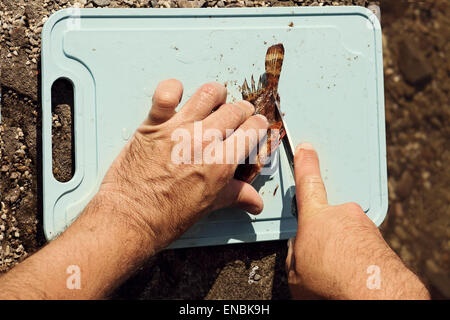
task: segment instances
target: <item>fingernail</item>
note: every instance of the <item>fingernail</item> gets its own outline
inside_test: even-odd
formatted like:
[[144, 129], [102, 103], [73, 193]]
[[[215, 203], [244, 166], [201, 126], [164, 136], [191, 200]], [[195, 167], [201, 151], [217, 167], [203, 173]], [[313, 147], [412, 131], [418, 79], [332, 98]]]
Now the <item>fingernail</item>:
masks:
[[302, 149], [305, 150], [314, 150], [314, 148], [312, 144], [305, 142], [300, 144], [296, 147], [296, 152], [297, 152]]

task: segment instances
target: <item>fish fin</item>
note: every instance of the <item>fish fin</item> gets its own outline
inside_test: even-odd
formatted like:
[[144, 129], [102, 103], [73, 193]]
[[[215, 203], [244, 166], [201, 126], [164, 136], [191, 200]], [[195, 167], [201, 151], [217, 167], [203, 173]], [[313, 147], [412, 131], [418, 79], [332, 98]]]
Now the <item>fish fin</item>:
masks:
[[258, 89], [256, 88], [256, 84], [253, 75], [251, 76], [250, 87], [249, 85], [246, 79], [245, 79], [243, 84], [241, 88], [241, 91], [243, 99], [252, 103], [253, 103], [256, 98], [257, 98], [259, 94], [262, 89], [259, 88], [259, 83], [258, 85]]
[[242, 96], [244, 100], [248, 100], [251, 93], [250, 89], [246, 80], [247, 79], [245, 79], [243, 84], [241, 88], [242, 94]]
[[269, 86], [277, 87], [282, 67], [284, 56], [284, 47], [281, 43], [272, 46], [268, 48], [266, 55], [265, 62], [265, 68], [267, 77], [267, 81]]
[[266, 88], [267, 86], [267, 75], [265, 72], [264, 74], [260, 76], [258, 83], [258, 90], [257, 88], [258, 92], [259, 92]]

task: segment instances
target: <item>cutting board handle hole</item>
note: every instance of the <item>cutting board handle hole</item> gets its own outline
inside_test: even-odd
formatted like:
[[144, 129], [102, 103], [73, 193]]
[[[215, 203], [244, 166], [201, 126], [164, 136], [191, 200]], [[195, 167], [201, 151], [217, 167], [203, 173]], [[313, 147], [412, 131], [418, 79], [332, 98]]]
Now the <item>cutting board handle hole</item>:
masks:
[[67, 182], [71, 180], [75, 171], [75, 156], [74, 123], [74, 87], [72, 82], [65, 78], [58, 78], [53, 84], [51, 90], [52, 112], [52, 169], [55, 179], [61, 182]]

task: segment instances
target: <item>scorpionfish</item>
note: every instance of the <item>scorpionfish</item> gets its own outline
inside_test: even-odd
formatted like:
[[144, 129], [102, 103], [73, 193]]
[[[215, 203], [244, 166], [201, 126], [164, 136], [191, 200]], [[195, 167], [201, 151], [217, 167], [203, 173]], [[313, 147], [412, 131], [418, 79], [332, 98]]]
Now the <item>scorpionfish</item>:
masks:
[[[280, 102], [280, 98], [278, 94], [278, 85], [284, 57], [284, 48], [282, 44], [277, 44], [268, 48], [265, 59], [265, 73], [259, 79], [257, 87], [255, 86], [255, 82], [253, 76], [251, 78], [251, 86], [250, 88], [245, 78], [242, 88], [242, 93], [243, 99], [252, 103], [255, 108], [255, 114], [261, 114], [265, 116], [270, 124], [267, 133], [267, 140], [259, 146], [256, 155], [256, 159], [250, 162], [248, 157], [245, 162], [237, 167], [234, 177], [239, 180], [251, 183], [261, 171], [272, 153], [278, 147], [283, 136], [284, 129], [282, 123], [276, 104]], [[273, 133], [279, 132], [278, 135]]]

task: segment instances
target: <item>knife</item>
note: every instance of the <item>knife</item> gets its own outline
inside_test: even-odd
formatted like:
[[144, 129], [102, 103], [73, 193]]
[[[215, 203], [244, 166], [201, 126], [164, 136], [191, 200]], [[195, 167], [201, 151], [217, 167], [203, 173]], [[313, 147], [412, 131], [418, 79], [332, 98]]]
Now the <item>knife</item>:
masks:
[[[294, 152], [295, 148], [291, 138], [292, 137], [289, 132], [283, 114], [280, 109], [279, 102], [275, 100], [276, 109], [281, 119], [283, 125], [284, 135], [282, 138], [283, 145], [285, 150], [289, 166], [290, 167], [293, 179], [295, 180], [294, 167]], [[297, 206], [296, 198], [295, 193], [292, 200], [292, 204], [291, 206], [293, 215], [297, 218], [298, 213]]]
[[283, 144], [287, 157], [291, 171], [293, 178], [295, 177], [294, 172], [294, 152], [295, 148], [288, 130], [283, 114], [280, 109], [280, 107], [278, 101], [275, 102], [276, 108], [276, 109], [281, 119], [283, 125], [284, 135], [282, 139]]

